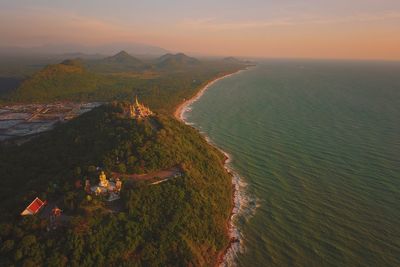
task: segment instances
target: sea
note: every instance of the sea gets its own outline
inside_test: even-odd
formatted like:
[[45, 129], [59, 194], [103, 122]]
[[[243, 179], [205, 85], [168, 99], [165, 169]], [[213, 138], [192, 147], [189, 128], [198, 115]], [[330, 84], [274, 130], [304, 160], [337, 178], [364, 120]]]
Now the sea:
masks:
[[232, 245], [225, 258], [224, 266], [400, 266], [400, 62], [304, 60], [274, 60], [259, 61], [256, 66], [217, 81], [211, 85], [200, 98], [185, 109], [182, 115], [186, 122], [196, 128], [212, 143], [230, 157], [226, 167], [234, 174], [233, 182], [237, 188], [231, 234], [241, 241]]

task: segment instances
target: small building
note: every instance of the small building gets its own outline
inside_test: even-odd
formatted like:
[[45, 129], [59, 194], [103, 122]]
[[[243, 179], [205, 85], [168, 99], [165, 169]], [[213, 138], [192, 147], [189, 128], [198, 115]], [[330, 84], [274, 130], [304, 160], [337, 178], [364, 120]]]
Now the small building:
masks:
[[48, 224], [47, 229], [48, 231], [52, 230], [55, 230], [60, 223], [60, 219], [62, 211], [61, 209], [60, 209], [56, 206], [54, 206], [54, 207], [49, 215], [49, 226]]
[[61, 215], [62, 211], [61, 209], [60, 209], [56, 206], [52, 209], [51, 214], [55, 217], [57, 217]]
[[39, 212], [42, 207], [47, 203], [45, 202], [44, 202], [37, 197], [27, 206], [27, 208], [20, 214], [23, 216], [30, 215], [34, 215]]

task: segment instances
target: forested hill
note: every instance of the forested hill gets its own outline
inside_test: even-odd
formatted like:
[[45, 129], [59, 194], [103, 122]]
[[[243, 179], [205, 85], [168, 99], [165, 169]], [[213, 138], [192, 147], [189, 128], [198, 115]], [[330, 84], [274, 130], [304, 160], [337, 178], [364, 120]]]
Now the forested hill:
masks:
[[[225, 227], [230, 214], [232, 189], [230, 176], [223, 169], [223, 155], [207, 143], [196, 130], [186, 126], [169, 116], [161, 115], [138, 121], [127, 118], [123, 115], [124, 103], [115, 103], [97, 108], [21, 146], [1, 148], [0, 159], [1, 220], [0, 227], [0, 266], [7, 266], [206, 266], [213, 265], [217, 254], [228, 242]], [[109, 177], [111, 172], [130, 173], [144, 173], [178, 166], [183, 174], [159, 185], [144, 183], [124, 183], [120, 202], [111, 206], [99, 198], [88, 199], [82, 185], [87, 177], [94, 183], [98, 181], [96, 166], [101, 166]], [[22, 218], [18, 215], [35, 196], [56, 204], [62, 209], [67, 221], [56, 230], [47, 231], [48, 220], [39, 216], [29, 216]]]
[[73, 98], [78, 95], [88, 93], [96, 89], [98, 83], [102, 81], [102, 77], [93, 73], [87, 71], [80, 60], [66, 60], [59, 64], [49, 65], [36, 73], [30, 78], [24, 81], [19, 88], [13, 91], [9, 96], [5, 97], [11, 101], [22, 102], [29, 102], [51, 101], [61, 100], [69, 98]]
[[158, 111], [165, 111], [169, 112], [185, 98], [192, 96], [198, 89], [208, 81], [220, 75], [238, 70], [244, 67], [244, 64], [234, 63], [228, 63], [222, 60], [206, 61], [201, 62], [194, 58], [189, 57], [183, 54], [172, 55], [168, 54], [158, 59], [154, 62], [144, 63], [123, 51], [113, 56], [99, 60], [68, 60], [58, 64], [49, 65], [25, 80], [20, 87], [0, 96], [0, 104], [41, 102], [46, 103], [64, 100], [90, 102], [94, 101], [107, 102], [115, 100], [131, 100], [137, 95], [144, 102], [152, 108]]
[[[188, 68], [167, 68], [163, 71], [151, 70], [137, 72], [108, 69], [106, 73], [89, 70], [87, 62], [80, 60], [67, 60], [59, 64], [49, 65], [23, 82], [19, 88], [2, 99], [4, 103], [22, 102], [83, 101], [103, 101], [107, 103], [68, 122], [57, 125], [53, 130], [42, 134], [19, 146], [0, 143], [0, 249], [0, 266], [214, 266], [218, 255], [229, 242], [226, 228], [231, 209], [232, 191], [231, 178], [223, 166], [224, 156], [216, 149], [207, 143], [196, 130], [176, 120], [171, 114], [182, 101], [191, 97], [209, 81], [221, 75], [242, 69], [245, 65], [228, 63], [221, 61], [198, 62], [185, 56], [172, 56], [171, 62], [187, 64]], [[84, 190], [86, 179], [93, 185], [98, 183], [100, 170], [104, 170], [108, 178], [117, 175], [122, 179], [121, 199], [111, 203], [106, 201], [106, 196], [93, 194]], [[139, 120], [128, 118], [129, 103], [136, 96], [154, 111], [156, 115]], [[47, 202], [50, 210], [34, 216], [20, 216], [21, 212], [36, 196]], [[49, 217], [50, 211], [56, 205], [62, 209], [62, 217], [55, 228]], [[122, 53], [108, 61], [116, 65], [137, 61]], [[149, 181], [138, 181], [133, 178], [141, 174], [148, 175], [156, 173]], [[158, 173], [174, 170], [174, 175], [159, 181]], [[169, 61], [170, 55], [162, 60]]]

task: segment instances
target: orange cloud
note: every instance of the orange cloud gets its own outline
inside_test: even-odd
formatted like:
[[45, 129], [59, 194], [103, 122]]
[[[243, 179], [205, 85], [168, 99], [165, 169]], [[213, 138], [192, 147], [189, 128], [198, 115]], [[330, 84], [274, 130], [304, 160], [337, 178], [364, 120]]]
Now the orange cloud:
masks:
[[29, 9], [19, 10], [0, 10], [0, 33], [2, 45], [15, 44], [31, 46], [49, 43], [63, 43], [100, 44], [114, 42], [137, 42], [153, 44], [174, 51], [193, 52], [210, 55], [262, 56], [267, 57], [354, 58], [365, 58], [400, 59], [400, 36], [398, 32], [400, 25], [400, 12], [364, 13], [342, 16], [321, 17], [305, 14], [294, 17], [286, 17], [267, 19], [260, 21], [223, 21], [214, 18], [192, 19], [169, 21], [164, 23], [148, 21], [140, 25], [136, 22], [130, 24], [78, 15], [64, 10], [48, 9]]
[[0, 34], [3, 40], [10, 40], [14, 43], [32, 45], [32, 43], [40, 44], [48, 42], [78, 42], [86, 44], [111, 41], [116, 39], [121, 40], [131, 39], [135, 37], [132, 31], [115, 23], [101, 20], [94, 18], [80, 16], [70, 12], [51, 9], [44, 9], [27, 9], [15, 11], [0, 11]]

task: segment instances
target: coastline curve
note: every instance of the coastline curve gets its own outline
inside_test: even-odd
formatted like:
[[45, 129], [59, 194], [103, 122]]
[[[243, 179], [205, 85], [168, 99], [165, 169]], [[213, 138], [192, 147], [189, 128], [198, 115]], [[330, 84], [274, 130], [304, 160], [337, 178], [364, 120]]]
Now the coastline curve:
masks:
[[[257, 206], [249, 204], [257, 202], [248, 196], [246, 192], [247, 183], [244, 180], [242, 176], [235, 171], [231, 164], [232, 160], [232, 156], [223, 150], [214, 143], [206, 133], [200, 131], [208, 143], [216, 148], [225, 155], [224, 169], [232, 176], [232, 186], [233, 190], [232, 201], [232, 209], [228, 223], [227, 232], [229, 236], [229, 243], [226, 248], [222, 250], [219, 254], [216, 262], [216, 266], [224, 267], [229, 266], [236, 266], [236, 258], [238, 253], [243, 253], [245, 249], [244, 247], [242, 234], [238, 226], [238, 222], [242, 217], [246, 217], [247, 220], [249, 216], [253, 215]], [[249, 69], [246, 68], [219, 77], [214, 79], [209, 82], [202, 88], [191, 98], [185, 101], [177, 107], [174, 113], [174, 117], [189, 126], [194, 127], [194, 123], [188, 121], [184, 114], [192, 111], [191, 105], [200, 99], [203, 95], [212, 85], [221, 80]]]

